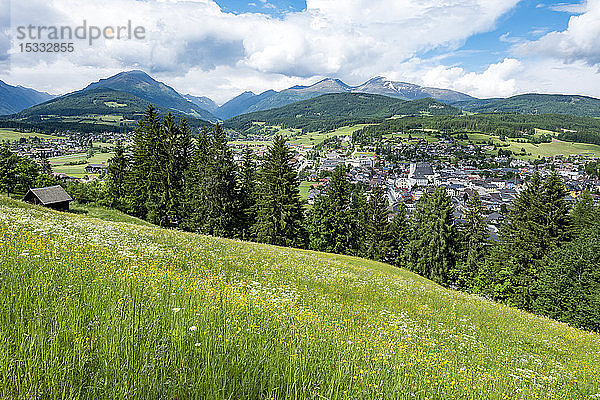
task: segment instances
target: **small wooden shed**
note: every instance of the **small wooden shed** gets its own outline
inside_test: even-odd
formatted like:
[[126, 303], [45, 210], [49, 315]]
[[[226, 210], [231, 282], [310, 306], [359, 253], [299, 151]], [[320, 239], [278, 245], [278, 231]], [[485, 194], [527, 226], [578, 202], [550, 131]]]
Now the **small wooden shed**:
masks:
[[40, 205], [58, 210], [69, 210], [69, 203], [73, 200], [67, 192], [60, 186], [55, 186], [40, 188], [32, 188], [26, 193], [23, 200], [32, 204]]

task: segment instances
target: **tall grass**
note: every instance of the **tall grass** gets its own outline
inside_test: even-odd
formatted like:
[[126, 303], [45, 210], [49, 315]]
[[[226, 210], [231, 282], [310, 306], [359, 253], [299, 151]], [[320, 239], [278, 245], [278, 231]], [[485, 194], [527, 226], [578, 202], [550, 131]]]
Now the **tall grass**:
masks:
[[0, 296], [2, 303], [0, 330], [0, 397], [8, 399], [88, 399], [111, 398], [146, 399], [346, 399], [407, 399], [600, 398], [600, 336], [467, 295], [449, 291], [404, 270], [356, 258], [307, 252], [106, 221], [28, 207], [6, 199], [0, 201]]

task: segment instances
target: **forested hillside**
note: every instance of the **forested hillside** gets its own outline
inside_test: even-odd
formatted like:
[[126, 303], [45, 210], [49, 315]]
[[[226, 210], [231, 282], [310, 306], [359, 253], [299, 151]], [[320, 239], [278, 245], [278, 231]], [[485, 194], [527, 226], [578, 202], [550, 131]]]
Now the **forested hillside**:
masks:
[[346, 125], [377, 122], [394, 116], [415, 115], [450, 115], [459, 114], [460, 110], [431, 99], [424, 99], [412, 101], [401, 100], [379, 95], [348, 93], [339, 93], [337, 94], [328, 94], [275, 109], [251, 113], [235, 117], [225, 122], [225, 127], [241, 132], [251, 127], [254, 122], [262, 122], [287, 128], [302, 129], [303, 132], [316, 131], [326, 131]]

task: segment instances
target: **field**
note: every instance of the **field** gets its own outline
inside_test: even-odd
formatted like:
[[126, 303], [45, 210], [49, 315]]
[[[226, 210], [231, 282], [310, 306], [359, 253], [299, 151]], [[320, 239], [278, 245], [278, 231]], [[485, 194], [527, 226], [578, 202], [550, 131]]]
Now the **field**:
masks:
[[0, 399], [100, 399], [104, 398], [175, 399], [207, 398], [214, 399], [590, 399], [600, 397], [600, 336], [462, 293], [447, 290], [404, 270], [361, 259], [234, 241], [129, 224], [103, 221], [82, 215], [49, 211], [4, 198], [0, 200], [0, 295], [2, 302], [0, 337]]
[[[588, 154], [596, 156], [600, 156], [600, 146], [591, 144], [577, 143], [567, 142], [554, 139], [549, 143], [534, 144], [530, 143], [519, 143], [518, 140], [524, 140], [520, 139], [507, 138], [507, 141], [501, 141], [499, 137], [483, 134], [471, 133], [467, 135], [472, 142], [487, 142], [491, 140], [496, 144], [509, 145], [502, 149], [509, 149], [515, 153], [518, 158], [533, 159], [540, 157], [550, 157], [558, 155]], [[517, 155], [522, 153], [523, 148], [528, 155]], [[552, 133], [548, 131], [538, 131], [538, 133]]]
[[317, 145], [321, 143], [325, 140], [329, 138], [336, 137], [351, 135], [351, 134], [367, 125], [368, 124], [357, 124], [357, 125], [341, 127], [330, 132], [310, 132], [303, 134], [298, 134], [290, 138], [290, 144], [301, 144], [307, 146], [313, 146]]
[[[74, 154], [66, 156], [56, 157], [50, 158], [49, 160], [52, 166], [54, 172], [66, 174], [73, 177], [82, 178], [86, 175], [85, 168], [88, 164], [101, 164], [102, 162], [106, 163], [113, 155], [113, 153], [95, 153], [93, 157], [88, 158], [86, 153], [82, 153], [80, 154]], [[66, 165], [67, 163], [76, 162], [81, 162], [84, 161], [86, 162], [78, 165]]]
[[48, 139], [57, 138], [57, 136], [53, 136], [47, 135], [31, 132], [20, 132], [9, 129], [4, 128], [0, 128], [0, 143], [4, 141], [8, 141], [9, 142], [21, 139], [21, 138], [36, 137], [44, 138]]
[[[277, 126], [266, 125], [265, 123], [259, 122], [254, 122], [254, 128], [253, 133], [268, 135], [273, 135], [278, 134], [288, 138], [288, 142], [292, 144], [308, 146], [314, 146], [319, 144], [329, 138], [346, 136], [368, 125], [366, 124], [360, 124], [349, 126], [340, 127], [330, 132], [312, 132], [302, 133], [302, 131], [298, 129], [288, 129]], [[244, 143], [239, 141], [235, 143]]]
[[299, 187], [300, 196], [302, 200], [307, 200], [308, 198], [309, 190], [312, 185], [319, 182], [301, 181]]

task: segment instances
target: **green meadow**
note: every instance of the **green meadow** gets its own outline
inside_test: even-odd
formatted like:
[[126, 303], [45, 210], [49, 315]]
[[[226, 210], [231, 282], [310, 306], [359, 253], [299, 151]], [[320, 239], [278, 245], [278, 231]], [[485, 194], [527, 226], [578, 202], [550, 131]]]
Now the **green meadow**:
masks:
[[20, 132], [13, 130], [5, 128], [0, 128], [0, 143], [4, 141], [10, 142], [18, 140], [22, 138], [34, 137], [38, 137], [42, 138], [49, 139], [57, 138], [57, 136], [53, 136], [32, 132]]
[[114, 219], [115, 215], [56, 212], [0, 197], [0, 359], [0, 399], [496, 399], [592, 399], [600, 397], [600, 336], [488, 301], [484, 298], [448, 290], [405, 270], [362, 259], [216, 238], [129, 223], [100, 220], [92, 215]]
[[[109, 159], [113, 157], [113, 153], [96, 153], [91, 157], [87, 157], [87, 153], [81, 153], [79, 154], [74, 154], [63, 156], [50, 158], [49, 160], [54, 172], [60, 173], [64, 173], [70, 176], [78, 178], [82, 178], [86, 175], [85, 168], [88, 164], [96, 164], [107, 163]], [[70, 163], [82, 163], [75, 165], [67, 165]]]

